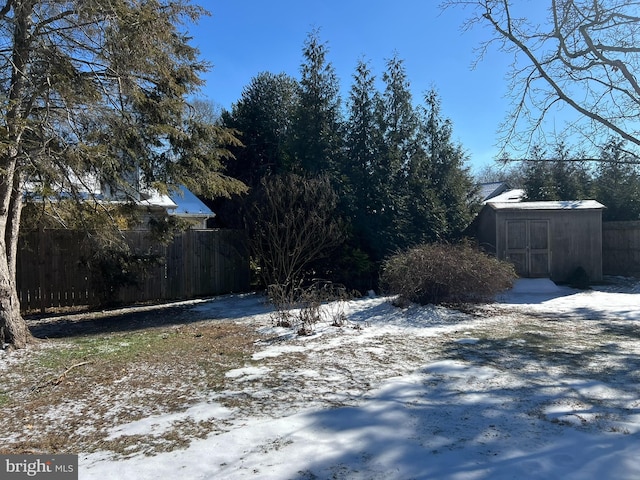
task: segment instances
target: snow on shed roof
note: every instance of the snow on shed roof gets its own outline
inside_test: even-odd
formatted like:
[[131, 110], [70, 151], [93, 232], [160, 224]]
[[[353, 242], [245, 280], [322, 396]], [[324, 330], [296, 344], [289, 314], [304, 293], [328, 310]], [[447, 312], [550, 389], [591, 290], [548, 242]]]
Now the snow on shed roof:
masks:
[[571, 201], [546, 201], [524, 202], [487, 202], [488, 205], [495, 210], [585, 210], [602, 209], [607, 207], [594, 200], [573, 200]]

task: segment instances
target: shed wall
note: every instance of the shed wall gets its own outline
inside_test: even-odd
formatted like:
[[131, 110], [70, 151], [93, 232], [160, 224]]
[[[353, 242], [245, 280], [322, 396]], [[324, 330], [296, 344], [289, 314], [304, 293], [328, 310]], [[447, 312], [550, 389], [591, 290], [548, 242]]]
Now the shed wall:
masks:
[[549, 234], [550, 266], [549, 277], [555, 281], [566, 281], [577, 267], [583, 267], [592, 281], [598, 281], [602, 279], [602, 231], [601, 210], [590, 210], [568, 209], [564, 210], [503, 210], [493, 211], [496, 221], [496, 254], [498, 258], [505, 259], [506, 245], [506, 226], [508, 220], [545, 220], [549, 222]]
[[486, 252], [493, 255], [497, 255], [496, 223], [496, 216], [494, 211], [488, 207], [482, 210], [476, 219], [473, 232], [478, 240], [479, 246]]

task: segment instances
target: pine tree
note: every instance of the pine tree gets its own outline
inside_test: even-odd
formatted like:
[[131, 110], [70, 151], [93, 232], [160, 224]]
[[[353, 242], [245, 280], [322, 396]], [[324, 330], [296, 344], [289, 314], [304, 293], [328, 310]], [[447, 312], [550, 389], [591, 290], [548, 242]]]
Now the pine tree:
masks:
[[327, 61], [328, 47], [319, 40], [319, 31], [310, 32], [305, 42], [303, 50], [304, 61], [301, 66], [300, 99], [294, 125], [294, 144], [295, 162], [301, 171], [314, 175], [321, 173], [336, 173], [341, 162], [339, 158], [342, 149], [339, 85], [335, 71], [331, 63]]
[[460, 235], [471, 221], [473, 212], [472, 200], [475, 196], [473, 180], [468, 167], [464, 165], [466, 158], [461, 145], [453, 143], [451, 121], [442, 117], [440, 98], [434, 89], [425, 94], [425, 107], [422, 124], [423, 145], [428, 157], [427, 166], [420, 170], [417, 179], [419, 192], [424, 192], [424, 197], [432, 202], [424, 213], [415, 218], [420, 231], [425, 238], [433, 240], [449, 240]]

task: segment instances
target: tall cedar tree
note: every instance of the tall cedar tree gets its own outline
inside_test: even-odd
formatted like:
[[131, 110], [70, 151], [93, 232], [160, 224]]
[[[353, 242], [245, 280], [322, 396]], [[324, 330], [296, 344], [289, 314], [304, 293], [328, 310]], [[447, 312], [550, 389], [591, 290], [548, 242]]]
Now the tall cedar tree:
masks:
[[423, 200], [412, 197], [407, 183], [410, 166], [417, 161], [416, 156], [424, 155], [418, 143], [418, 118], [415, 110], [403, 60], [394, 55], [387, 63], [387, 68], [383, 75], [384, 84], [382, 125], [384, 145], [380, 157], [373, 167], [373, 184], [377, 191], [379, 206], [376, 212], [380, 229], [379, 249], [376, 253], [376, 259], [380, 260], [397, 249], [404, 249], [412, 242], [407, 235], [411, 225], [409, 203]]
[[294, 149], [296, 166], [300, 171], [313, 175], [324, 173], [334, 174], [339, 167], [340, 161], [339, 156], [342, 148], [339, 84], [334, 68], [327, 58], [328, 49], [326, 44], [320, 42], [318, 30], [310, 33], [305, 42], [303, 50], [304, 61], [301, 66], [300, 97], [294, 128]]
[[[46, 188], [61, 185], [71, 179], [93, 178], [127, 192], [127, 183], [139, 172], [148, 184], [163, 189], [168, 185], [185, 182], [208, 193], [224, 193], [242, 188], [240, 184], [220, 174], [221, 152], [214, 146], [227, 131], [199, 123], [195, 117], [187, 115], [185, 97], [195, 91], [201, 83], [199, 76], [206, 68], [181, 27], [184, 21], [196, 21], [205, 12], [183, 0], [137, 2], [133, 0], [11, 0], [0, 5], [0, 33], [3, 45], [0, 60], [0, 84], [3, 91], [2, 112], [3, 123], [0, 136], [0, 342], [23, 348], [31, 337], [21, 315], [15, 280], [17, 245], [25, 183]], [[199, 178], [198, 186], [189, 179]]]
[[[299, 100], [299, 85], [295, 79], [283, 73], [277, 74], [262, 72], [253, 78], [248, 86], [244, 88], [240, 100], [233, 104], [231, 111], [224, 111], [221, 117], [222, 125], [235, 131], [243, 144], [231, 147], [233, 157], [227, 159], [226, 170], [229, 175], [244, 182], [252, 191], [260, 187], [262, 180], [267, 176], [283, 174], [290, 171], [293, 163], [292, 144], [292, 128]], [[244, 228], [244, 221], [238, 213], [246, 211], [248, 199], [245, 195], [237, 195], [230, 199], [220, 198], [210, 203], [216, 214], [217, 225], [234, 228]]]
[[592, 181], [590, 169], [587, 162], [580, 160], [582, 154], [574, 155], [563, 141], [555, 145], [552, 155], [548, 155], [542, 146], [537, 145], [533, 149], [533, 158], [522, 162], [523, 182], [526, 198], [531, 201], [578, 200], [592, 197]]
[[540, 145], [535, 145], [532, 150], [531, 160], [523, 163], [523, 187], [527, 200], [532, 201], [555, 200], [555, 188], [551, 174], [551, 164], [544, 160], [546, 153]]
[[[377, 243], [376, 236], [379, 226], [372, 219], [376, 217], [379, 207], [377, 203], [379, 199], [378, 193], [382, 190], [382, 185], [376, 185], [371, 181], [374, 177], [374, 170], [382, 154], [383, 141], [380, 116], [381, 108], [381, 98], [375, 87], [375, 77], [364, 60], [360, 60], [357, 65], [349, 96], [346, 134], [344, 173], [347, 180], [347, 191], [345, 197], [347, 215], [351, 220], [353, 232], [360, 246], [369, 253]], [[382, 183], [385, 175], [377, 175]]]
[[591, 198], [592, 194], [591, 181], [589, 167], [587, 163], [580, 159], [585, 155], [581, 153], [574, 155], [562, 140], [555, 145], [551, 170], [552, 177], [554, 178], [556, 191], [557, 200], [571, 200]]
[[555, 145], [553, 153], [549, 156], [540, 145], [534, 146], [532, 159], [522, 162], [522, 184], [528, 200], [534, 201], [555, 200], [576, 200], [594, 198], [607, 207], [603, 212], [603, 219], [607, 221], [624, 221], [640, 219], [640, 171], [634, 155], [628, 151], [624, 142], [617, 139], [611, 139], [601, 149], [599, 158], [585, 161], [582, 153], [574, 153], [562, 142]]
[[[469, 170], [465, 165], [466, 158], [462, 146], [452, 141], [452, 124], [450, 120], [442, 117], [440, 99], [436, 91], [432, 89], [425, 96], [424, 118], [422, 123], [423, 144], [428, 157], [431, 192], [425, 192], [425, 198], [432, 198], [432, 207], [420, 217], [424, 223], [420, 230], [431, 237], [417, 239], [421, 242], [428, 240], [450, 240], [458, 237], [471, 221], [474, 209], [472, 201], [475, 197], [474, 181]], [[418, 177], [422, 180], [428, 175], [423, 174]]]
[[[370, 282], [370, 268], [398, 249], [426, 241], [451, 238], [461, 231], [470, 215], [471, 180], [464, 166], [464, 156], [461, 147], [451, 142], [452, 130], [450, 122], [441, 118], [438, 97], [433, 93], [427, 96], [429, 106], [419, 111], [414, 106], [403, 61], [396, 56], [389, 60], [382, 79], [386, 89], [381, 93], [375, 89], [375, 79], [365, 61], [360, 61], [354, 74], [346, 111], [347, 117], [342, 125], [338, 85], [333, 69], [326, 59], [327, 49], [319, 40], [317, 31], [311, 33], [305, 43], [298, 95], [293, 94], [294, 82], [283, 75], [260, 74], [243, 93], [243, 97], [223, 119], [225, 125], [238, 129], [246, 148], [236, 150], [238, 176], [254, 186], [254, 178], [289, 172], [301, 174], [310, 179], [326, 173], [338, 196], [340, 211], [348, 221], [348, 240], [340, 255], [313, 267], [317, 273], [331, 273], [351, 271], [350, 280]], [[287, 122], [287, 112], [294, 109], [296, 116]]]

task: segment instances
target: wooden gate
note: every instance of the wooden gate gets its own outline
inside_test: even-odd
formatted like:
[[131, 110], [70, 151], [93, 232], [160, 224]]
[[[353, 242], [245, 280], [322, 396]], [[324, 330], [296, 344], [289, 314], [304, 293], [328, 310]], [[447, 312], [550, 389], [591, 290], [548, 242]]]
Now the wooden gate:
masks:
[[546, 277], [550, 275], [549, 220], [506, 220], [506, 259], [513, 263], [518, 274], [523, 277]]

